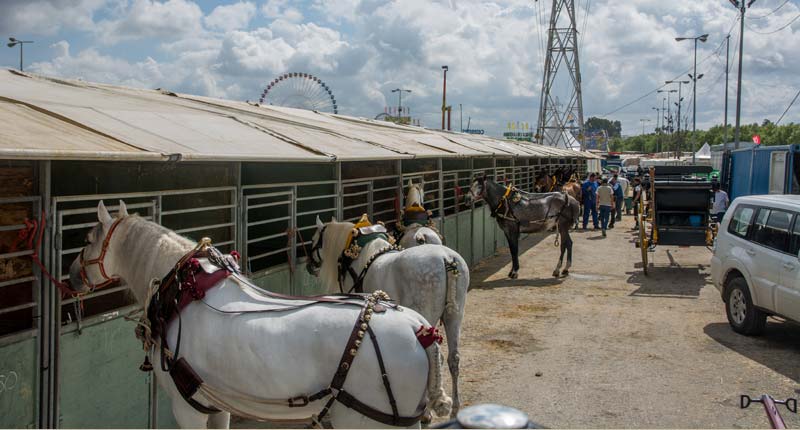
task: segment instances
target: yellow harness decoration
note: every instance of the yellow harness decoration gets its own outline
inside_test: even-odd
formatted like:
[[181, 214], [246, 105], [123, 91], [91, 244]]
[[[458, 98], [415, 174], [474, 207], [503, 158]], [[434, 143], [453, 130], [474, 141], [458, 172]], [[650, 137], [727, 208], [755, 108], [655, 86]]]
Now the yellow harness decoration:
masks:
[[[354, 226], [348, 236], [343, 254], [352, 259], [356, 259], [360, 254], [361, 249], [372, 239], [367, 239], [367, 241], [359, 244], [359, 235], [361, 235], [360, 229], [373, 226], [369, 219], [367, 214], [363, 214], [359, 221]], [[385, 236], [385, 238], [390, 244], [394, 244], [395, 242], [394, 238], [390, 235], [385, 233], [385, 229], [381, 229], [384, 233], [380, 233], [381, 236]], [[365, 234], [364, 237], [368, 238], [374, 234]], [[383, 223], [379, 221], [378, 224], [383, 226]]]

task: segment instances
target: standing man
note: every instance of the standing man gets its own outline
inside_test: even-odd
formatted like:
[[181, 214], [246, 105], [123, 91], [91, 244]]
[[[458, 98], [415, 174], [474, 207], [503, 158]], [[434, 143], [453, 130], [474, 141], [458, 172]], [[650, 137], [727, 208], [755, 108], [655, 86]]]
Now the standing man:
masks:
[[[628, 196], [629, 189], [630, 183], [628, 179], [623, 175], [622, 177], [615, 173], [614, 178], [622, 188], [623, 204], [621, 204], [618, 200], [616, 209], [617, 215], [616, 221], [621, 221], [622, 217], [622, 213], [624, 202], [624, 198]], [[629, 214], [629, 208], [625, 207], [626, 214]]]
[[712, 215], [712, 219], [718, 223], [721, 222], [724, 215], [728, 208], [730, 203], [728, 195], [725, 191], [721, 190], [719, 182], [712, 182], [712, 190], [714, 194], [713, 198]]
[[614, 199], [614, 193], [612, 188], [609, 184], [607, 179], [603, 179], [601, 185], [597, 190], [597, 209], [599, 210], [602, 229], [602, 236], [606, 237], [607, 233], [606, 233], [609, 223], [609, 219], [614, 209], [615, 202]]
[[643, 188], [641, 184], [641, 178], [637, 176], [634, 178], [633, 193], [633, 207], [634, 211], [635, 223], [634, 230], [638, 230], [640, 228], [638, 220], [639, 208], [639, 203], [642, 198]]
[[615, 210], [611, 212], [609, 227], [611, 229], [613, 229], [616, 221], [621, 221], [622, 211], [622, 207], [624, 203], [624, 197], [622, 185], [618, 181], [619, 179], [617, 174], [615, 174], [612, 179], [610, 183], [613, 192], [614, 206]]
[[582, 184], [581, 189], [583, 200], [584, 209], [582, 226], [585, 231], [587, 227], [589, 215], [591, 212], [594, 229], [598, 229], [598, 215], [596, 207], [596, 192], [598, 188], [597, 186], [595, 173], [591, 173], [588, 179]]

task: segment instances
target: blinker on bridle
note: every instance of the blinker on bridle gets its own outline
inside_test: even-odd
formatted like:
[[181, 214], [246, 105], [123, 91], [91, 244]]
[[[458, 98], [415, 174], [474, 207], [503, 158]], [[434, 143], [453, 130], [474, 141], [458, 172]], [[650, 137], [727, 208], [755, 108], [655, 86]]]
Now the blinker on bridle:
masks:
[[[92, 291], [109, 286], [120, 281], [120, 277], [110, 277], [105, 270], [104, 261], [110, 242], [112, 235], [121, 222], [126, 218], [122, 217], [115, 221], [110, 228], [103, 241], [100, 255], [96, 258], [88, 260], [85, 259], [85, 246], [81, 251], [79, 256], [80, 266], [80, 275], [83, 283]], [[99, 271], [104, 280], [98, 284], [92, 284], [89, 280], [86, 272], [86, 268], [94, 264], [98, 265]]]
[[323, 241], [325, 230], [328, 226], [326, 225], [322, 227], [319, 233], [319, 238], [316, 244], [313, 245], [309, 257], [310, 261], [314, 267], [321, 267], [322, 263], [322, 259], [320, 253], [320, 251], [323, 245]]

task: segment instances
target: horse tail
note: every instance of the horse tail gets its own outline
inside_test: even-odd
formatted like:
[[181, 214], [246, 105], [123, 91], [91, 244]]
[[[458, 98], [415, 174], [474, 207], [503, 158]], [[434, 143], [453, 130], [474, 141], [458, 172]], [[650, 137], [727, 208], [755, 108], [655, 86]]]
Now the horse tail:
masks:
[[459, 268], [458, 261], [454, 258], [449, 261], [445, 258], [444, 260], [444, 264], [446, 275], [446, 291], [445, 314], [451, 314], [458, 313], [459, 309], [457, 299], [457, 284], [460, 273]]

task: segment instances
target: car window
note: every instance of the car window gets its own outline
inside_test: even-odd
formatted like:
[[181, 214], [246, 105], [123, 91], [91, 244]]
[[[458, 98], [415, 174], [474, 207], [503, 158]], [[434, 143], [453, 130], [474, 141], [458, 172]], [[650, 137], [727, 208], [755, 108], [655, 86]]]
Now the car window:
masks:
[[755, 210], [754, 208], [745, 206], [739, 206], [735, 211], [730, 221], [728, 231], [733, 234], [737, 235], [741, 237], [745, 237], [750, 226]]
[[790, 234], [789, 230], [791, 226], [793, 214], [782, 210], [761, 208], [757, 215], [753, 230], [752, 240], [767, 247], [783, 252], [789, 252], [790, 238]]
[[793, 255], [797, 256], [800, 252], [800, 216], [797, 216], [795, 220], [791, 241], [790, 252]]

